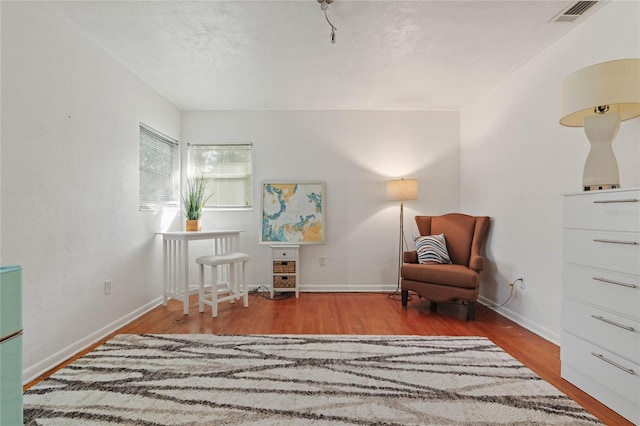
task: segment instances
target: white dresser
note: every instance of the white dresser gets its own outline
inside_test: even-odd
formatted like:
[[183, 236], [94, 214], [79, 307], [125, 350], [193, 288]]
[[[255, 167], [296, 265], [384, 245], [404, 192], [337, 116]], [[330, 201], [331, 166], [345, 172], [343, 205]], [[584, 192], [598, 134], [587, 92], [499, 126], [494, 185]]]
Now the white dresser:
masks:
[[636, 424], [640, 424], [640, 190], [619, 190], [612, 190], [564, 194], [564, 217], [563, 244], [561, 373], [562, 377]]

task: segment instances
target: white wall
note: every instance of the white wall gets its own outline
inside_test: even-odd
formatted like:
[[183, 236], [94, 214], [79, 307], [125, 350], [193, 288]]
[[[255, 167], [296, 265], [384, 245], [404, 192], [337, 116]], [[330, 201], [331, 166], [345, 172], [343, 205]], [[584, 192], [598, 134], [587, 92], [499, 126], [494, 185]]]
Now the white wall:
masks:
[[[24, 355], [25, 379], [38, 374], [157, 302], [161, 292], [159, 244], [154, 235], [160, 219], [153, 214], [139, 212], [139, 121], [177, 138], [180, 134], [180, 111], [92, 44], [48, 4], [27, 2], [2, 2], [2, 123], [1, 192], [2, 210], [0, 263], [23, 265]], [[105, 297], [103, 287], [104, 280], [112, 280], [112, 294]]]
[[[254, 256], [249, 269], [250, 284], [268, 284], [270, 277], [269, 248], [259, 245], [259, 188], [265, 180], [320, 180], [326, 183], [327, 244], [302, 247], [302, 285], [306, 291], [374, 291], [395, 289], [398, 204], [385, 199], [386, 180], [397, 177], [418, 178], [420, 185], [419, 200], [405, 203], [406, 235], [415, 234], [414, 215], [461, 211], [494, 217], [487, 248], [489, 266], [483, 275], [482, 298], [500, 302], [508, 296], [507, 282], [521, 274], [527, 277], [527, 290], [519, 291], [502, 312], [557, 343], [560, 326], [561, 193], [579, 190], [588, 144], [582, 130], [558, 126], [558, 95], [561, 78], [579, 68], [609, 59], [640, 56], [637, 2], [613, 2], [524, 66], [483, 97], [458, 112], [340, 111], [231, 111], [181, 112], [91, 43], [46, 3], [2, 2], [2, 122], [0, 264], [20, 264], [24, 266], [25, 378], [41, 372], [157, 302], [161, 291], [159, 243], [153, 233], [162, 227], [162, 216], [138, 211], [138, 125], [141, 121], [185, 143], [253, 142], [255, 155], [254, 210], [246, 212], [206, 211], [204, 229], [243, 228], [242, 247]], [[615, 145], [623, 187], [640, 186], [639, 161], [640, 118], [622, 124]], [[103, 295], [103, 281], [113, 280], [113, 294]], [[318, 257], [326, 256], [327, 266], [319, 266]]]
[[[562, 193], [580, 191], [583, 167], [590, 146], [582, 128], [568, 128], [559, 125], [559, 92], [562, 79], [567, 75], [586, 66], [608, 60], [640, 56], [640, 2], [616, 2], [606, 6], [536, 57], [524, 65], [492, 90], [463, 109], [461, 113], [461, 209], [466, 212], [491, 215], [494, 219], [487, 248], [489, 267], [483, 274], [481, 296], [491, 303], [506, 301], [509, 293], [508, 283], [520, 275], [526, 276], [526, 290], [516, 290], [514, 298], [500, 312], [552, 341], [559, 343], [562, 251]], [[628, 188], [640, 186], [640, 117], [622, 123], [613, 147], [619, 163], [621, 186]]]
[[[2, 2], [2, 22], [2, 122], [0, 264], [23, 265], [24, 351], [25, 380], [31, 379], [159, 302], [161, 291], [161, 265], [160, 244], [154, 233], [172, 223], [180, 228], [183, 221], [170, 211], [167, 215], [139, 212], [139, 121], [175, 138], [182, 136], [183, 143], [253, 142], [255, 155], [254, 209], [249, 212], [205, 212], [205, 228], [244, 228], [242, 246], [254, 256], [249, 269], [249, 283], [268, 284], [270, 277], [269, 248], [258, 244], [259, 220], [259, 188], [265, 179], [324, 180], [327, 192], [327, 244], [302, 247], [302, 290], [315, 291], [345, 290], [349, 291], [390, 290], [395, 288], [399, 204], [386, 200], [386, 180], [399, 176], [420, 179], [419, 200], [405, 203], [407, 234], [415, 233], [414, 214], [440, 214], [459, 209], [459, 114], [455, 112], [278, 111], [194, 112], [182, 113], [88, 40], [45, 2]], [[112, 280], [113, 294], [104, 296], [103, 285], [105, 280]], [[317, 257], [326, 255], [327, 265], [320, 268]]]
[[[254, 209], [249, 212], [208, 211], [203, 216], [203, 229], [229, 228], [244, 229], [241, 247], [252, 255], [248, 276], [249, 285], [270, 284], [270, 247], [258, 244], [260, 228], [260, 188], [265, 180], [324, 181], [326, 185], [326, 245], [306, 245], [301, 248], [301, 290], [306, 291], [369, 291], [392, 290], [396, 288], [399, 214], [399, 203], [386, 201], [386, 183], [390, 178], [407, 177], [419, 179], [419, 200], [405, 202], [406, 233], [409, 238], [417, 232], [414, 221], [415, 214], [437, 214], [457, 210], [459, 206], [459, 117], [457, 112], [330, 111], [219, 111], [217, 112], [183, 112], [182, 144], [250, 142], [254, 144]], [[326, 266], [319, 266], [319, 256], [326, 256]]]

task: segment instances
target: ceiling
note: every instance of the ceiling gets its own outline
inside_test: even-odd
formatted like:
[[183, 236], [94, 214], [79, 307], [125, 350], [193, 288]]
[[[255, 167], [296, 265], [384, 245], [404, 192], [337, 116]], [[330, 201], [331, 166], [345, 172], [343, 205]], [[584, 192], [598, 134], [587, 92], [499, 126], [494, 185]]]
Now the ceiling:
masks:
[[328, 15], [337, 28], [335, 45], [330, 43], [330, 29], [317, 0], [201, 1], [148, 1], [51, 1], [52, 6], [77, 25], [88, 37], [182, 110], [243, 109], [333, 109], [454, 110], [485, 91], [580, 23], [587, 15], [572, 24], [550, 21], [575, 1], [453, 1], [397, 1], [337, 0], [329, 6]]

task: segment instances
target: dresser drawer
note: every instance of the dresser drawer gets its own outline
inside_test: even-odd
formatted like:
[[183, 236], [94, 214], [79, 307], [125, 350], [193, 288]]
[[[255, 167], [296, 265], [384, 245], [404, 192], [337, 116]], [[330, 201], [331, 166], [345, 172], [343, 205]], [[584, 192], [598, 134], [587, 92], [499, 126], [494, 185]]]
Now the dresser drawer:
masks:
[[584, 304], [569, 298], [564, 297], [562, 305], [562, 324], [563, 330], [578, 336], [628, 360], [640, 364], [640, 322], [611, 312], [599, 309], [593, 306]]
[[279, 289], [283, 288], [287, 289], [296, 287], [296, 275], [274, 275], [273, 278], [273, 285], [274, 289]]
[[287, 261], [273, 261], [273, 273], [280, 273], [278, 274], [287, 273], [295, 273], [296, 271], [296, 262], [291, 260]]
[[577, 299], [629, 316], [636, 318], [640, 317], [640, 276], [620, 274], [610, 271], [565, 263], [562, 268], [563, 295]]
[[562, 336], [561, 357], [563, 368], [565, 363], [607, 388], [636, 405], [640, 399], [640, 366], [600, 348], [567, 332], [563, 332]]
[[273, 259], [276, 260], [296, 260], [296, 254], [297, 250], [296, 249], [288, 248], [274, 248], [273, 251]]
[[563, 236], [563, 253], [564, 261], [577, 264], [635, 275], [640, 275], [640, 233], [634, 232], [615, 232], [584, 230], [565, 229]]
[[582, 193], [575, 195], [569, 195], [565, 196], [564, 213], [564, 226], [568, 228], [591, 229], [640, 232], [640, 190], [617, 190], [615, 191], [600, 191], [592, 193]]

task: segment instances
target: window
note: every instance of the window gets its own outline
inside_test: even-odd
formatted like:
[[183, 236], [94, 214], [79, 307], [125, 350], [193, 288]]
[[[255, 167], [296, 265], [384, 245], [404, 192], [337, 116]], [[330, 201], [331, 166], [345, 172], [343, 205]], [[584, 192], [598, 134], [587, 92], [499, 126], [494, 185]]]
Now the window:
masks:
[[252, 144], [211, 144], [209, 145], [188, 145], [188, 177], [190, 178], [202, 176], [205, 180], [206, 190], [207, 195], [211, 195], [205, 207], [224, 208], [252, 208]]
[[140, 209], [156, 209], [166, 206], [178, 206], [179, 155], [179, 147], [178, 142], [160, 133], [141, 123], [140, 128]]

